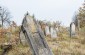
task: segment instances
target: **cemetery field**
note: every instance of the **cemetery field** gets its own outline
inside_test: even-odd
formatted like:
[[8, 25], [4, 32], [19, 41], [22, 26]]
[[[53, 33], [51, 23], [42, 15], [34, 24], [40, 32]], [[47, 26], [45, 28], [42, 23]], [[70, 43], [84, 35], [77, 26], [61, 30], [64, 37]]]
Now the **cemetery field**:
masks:
[[[81, 30], [79, 31], [74, 31], [73, 32], [74, 33], [75, 32], [75, 35], [70, 36], [70, 33], [72, 33], [72, 32], [69, 31], [73, 31], [71, 30], [67, 29], [69, 28], [63, 27], [64, 26], [59, 27], [59, 30], [51, 27], [51, 29], [49, 32], [48, 30], [49, 30], [49, 27], [45, 29], [48, 29], [46, 33], [50, 35], [45, 35], [43, 32], [44, 30], [39, 27], [41, 26], [38, 26], [38, 24], [35, 20], [35, 24], [37, 24], [35, 25], [31, 23], [27, 23], [30, 24], [32, 25], [27, 26], [29, 25], [24, 26], [26, 23], [23, 23], [23, 26], [20, 26], [12, 27], [12, 30], [11, 27], [7, 29], [2, 29], [1, 27], [0, 31], [1, 29], [1, 33], [5, 33], [4, 34], [0, 34], [0, 55], [5, 55], [3, 54], [10, 55], [31, 55], [36, 52], [39, 54], [37, 54], [36, 55], [40, 54], [38, 55], [41, 55], [43, 53], [45, 55], [49, 53], [53, 52], [54, 55], [85, 55], [85, 36], [84, 38], [85, 34], [85, 28], [81, 28]], [[51, 51], [49, 51], [48, 53], [49, 48]], [[27, 15], [28, 17], [30, 16], [28, 15]], [[33, 18], [28, 18], [31, 19]], [[52, 33], [50, 32], [51, 31], [52, 31]], [[22, 30], [22, 34], [21, 32]], [[46, 43], [45, 41], [46, 39]], [[46, 50], [47, 52], [45, 52]], [[26, 19], [25, 20], [26, 22]], [[30, 30], [31, 29], [33, 30]]]
[[[85, 37], [84, 37], [84, 34], [82, 30], [81, 33], [79, 35], [76, 35], [76, 37], [71, 37], [68, 35], [68, 33], [65, 32], [61, 34], [61, 32], [57, 38], [54, 38], [54, 39], [49, 36], [47, 36], [45, 38], [50, 48], [53, 51], [54, 55], [85, 55]], [[12, 49], [7, 53], [7, 55], [22, 55], [23, 53], [24, 55], [28, 55], [29, 54], [29, 55], [32, 55], [31, 50], [29, 46], [23, 46], [21, 44], [13, 45]], [[0, 53], [2, 51], [2, 49], [0, 49]], [[2, 40], [4, 40], [4, 38]], [[0, 38], [1, 39], [1, 38]], [[5, 38], [6, 39], [6, 38]]]
[[[44, 0], [40, 1], [22, 0], [12, 0], [14, 1], [8, 0], [10, 1], [5, 0], [4, 1], [0, 1], [0, 55], [85, 55], [85, 0], [60, 0]], [[73, 12], [73, 16], [72, 14]]]
[[85, 37], [84, 36], [80, 34], [75, 37], [70, 37], [68, 34], [64, 33], [63, 32], [62, 36], [55, 38], [57, 39], [51, 39], [53, 38], [46, 37], [48, 43], [54, 54], [55, 55], [85, 55]]

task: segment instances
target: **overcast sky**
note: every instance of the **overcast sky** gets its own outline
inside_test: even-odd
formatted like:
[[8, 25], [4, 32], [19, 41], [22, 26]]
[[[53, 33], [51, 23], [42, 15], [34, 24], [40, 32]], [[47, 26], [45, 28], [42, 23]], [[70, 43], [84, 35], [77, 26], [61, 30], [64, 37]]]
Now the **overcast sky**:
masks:
[[69, 26], [69, 25], [72, 20], [73, 14], [74, 16], [75, 11], [77, 11], [84, 1], [85, 0], [0, 0], [0, 5], [7, 7], [10, 11], [12, 16], [13, 16], [12, 20], [14, 20], [19, 26], [21, 23], [25, 13], [28, 11], [31, 15], [34, 14], [36, 18], [40, 20], [55, 21], [61, 21], [63, 25], [68, 26]]

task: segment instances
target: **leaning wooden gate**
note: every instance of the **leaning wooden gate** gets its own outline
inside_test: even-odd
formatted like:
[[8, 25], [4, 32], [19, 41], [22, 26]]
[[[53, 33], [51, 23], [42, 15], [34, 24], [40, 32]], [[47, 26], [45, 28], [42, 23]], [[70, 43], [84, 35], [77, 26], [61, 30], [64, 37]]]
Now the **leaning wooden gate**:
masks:
[[[27, 43], [29, 43], [32, 50], [33, 55], [53, 55], [52, 51], [51, 51], [46, 42], [44, 38], [44, 34], [41, 29], [39, 23], [33, 18], [32, 18], [27, 14], [25, 18], [23, 20], [22, 27], [21, 25], [21, 30], [23, 33], [27, 41]], [[35, 28], [33, 31], [32, 33], [32, 29], [31, 31], [32, 27], [36, 27]], [[26, 19], [29, 19], [33, 22], [32, 23], [28, 23], [31, 22]], [[35, 24], [34, 25], [34, 26], [31, 25]], [[30, 18], [28, 18], [28, 17], [29, 17]], [[31, 27], [30, 28], [30, 26], [31, 26]]]

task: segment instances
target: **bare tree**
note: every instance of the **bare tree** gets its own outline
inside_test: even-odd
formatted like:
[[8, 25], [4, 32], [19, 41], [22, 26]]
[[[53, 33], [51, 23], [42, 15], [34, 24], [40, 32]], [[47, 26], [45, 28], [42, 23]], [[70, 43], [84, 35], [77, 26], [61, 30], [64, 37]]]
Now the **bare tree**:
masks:
[[1, 7], [0, 8], [0, 19], [2, 27], [2, 29], [5, 24], [10, 24], [10, 20], [11, 16], [9, 11], [8, 10], [8, 9]]

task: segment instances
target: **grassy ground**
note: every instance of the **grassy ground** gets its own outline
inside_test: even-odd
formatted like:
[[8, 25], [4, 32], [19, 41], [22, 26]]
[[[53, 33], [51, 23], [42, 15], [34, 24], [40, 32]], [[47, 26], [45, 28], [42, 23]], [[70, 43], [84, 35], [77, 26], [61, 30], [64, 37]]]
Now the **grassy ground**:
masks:
[[84, 32], [80, 31], [78, 35], [77, 33], [76, 36], [72, 37], [69, 36], [68, 33], [64, 32], [58, 37], [55, 39], [49, 38], [51, 37], [46, 37], [46, 39], [48, 43], [54, 54], [55, 55], [85, 55], [85, 39], [84, 35], [85, 31]]
[[[64, 30], [63, 32], [59, 33], [58, 32], [58, 37], [54, 39], [49, 36], [45, 37], [46, 40], [51, 50], [53, 51], [54, 55], [85, 55], [85, 36], [84, 38], [85, 34], [84, 35], [85, 31], [85, 28], [82, 28], [79, 33], [78, 31], [75, 37], [71, 37], [69, 36], [69, 32]], [[32, 54], [31, 50], [29, 46], [23, 46], [20, 44], [15, 44], [17, 45], [13, 45], [11, 50], [6, 54], [9, 55], [32, 55]], [[4, 43], [5, 42], [9, 40], [5, 37], [0, 37], [0, 43]], [[17, 36], [19, 35], [14, 35], [15, 34], [17, 33], [15, 32], [12, 34], [16, 37]], [[0, 53], [2, 50], [3, 49], [0, 49]], [[13, 37], [13, 39], [14, 39], [14, 38]], [[16, 39], [17, 38], [15, 38], [15, 39]]]
[[[56, 39], [53, 39], [49, 37], [46, 37], [47, 42], [51, 50], [53, 51], [54, 55], [85, 55], [85, 44], [83, 42], [85, 40], [84, 38], [85, 38], [85, 37], [82, 36], [80, 37], [80, 36], [77, 36], [77, 37], [72, 37], [71, 39], [68, 35], [65, 34], [63, 34], [63, 36], [62, 37], [58, 37]], [[8, 55], [19, 55], [19, 54], [17, 54], [17, 52], [20, 53], [20, 55], [23, 54], [26, 55], [26, 54], [28, 55], [28, 54], [31, 55], [30, 51], [31, 51], [29, 47], [25, 47], [21, 45], [21, 46], [19, 46], [18, 47], [16, 46], [15, 49], [18, 49], [18, 51], [15, 50], [12, 50], [12, 52], [9, 53], [12, 53], [12, 54], [8, 54]], [[15, 54], [13, 54], [13, 53], [15, 53]], [[14, 52], [12, 53], [12, 52]], [[27, 53], [29, 53], [27, 54]]]
[[[81, 40], [82, 38], [81, 39], [78, 39], [78, 38], [69, 38], [69, 37], [65, 37], [65, 38], [64, 37], [60, 37], [56, 39], [52, 39], [51, 41], [50, 38], [47, 38], [47, 41], [51, 49], [52, 49], [53, 52], [54, 52], [54, 55], [85, 55], [85, 44], [82, 44], [82, 40]], [[63, 39], [63, 40], [60, 40]], [[80, 40], [81, 40], [81, 41]]]
[[16, 46], [13, 46], [11, 50], [6, 54], [8, 55], [33, 55], [31, 53], [31, 49], [27, 46], [23, 46], [20, 44]]

